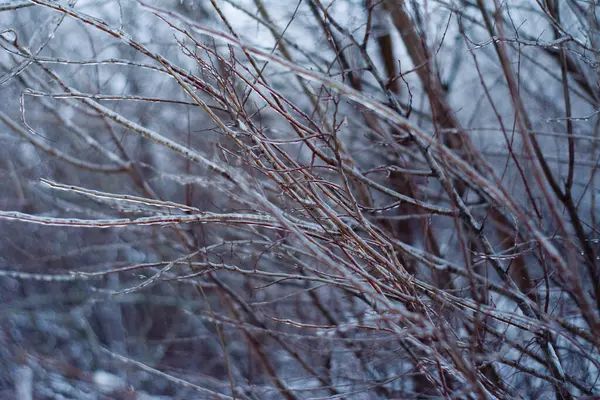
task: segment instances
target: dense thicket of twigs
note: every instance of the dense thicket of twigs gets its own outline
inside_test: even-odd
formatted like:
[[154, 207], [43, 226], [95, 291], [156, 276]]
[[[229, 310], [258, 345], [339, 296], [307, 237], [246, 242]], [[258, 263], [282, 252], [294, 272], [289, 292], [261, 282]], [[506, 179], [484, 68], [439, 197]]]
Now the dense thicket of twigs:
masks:
[[32, 0], [0, 3], [0, 161], [0, 354], [0, 397], [28, 399], [215, 398], [265, 399], [490, 398], [565, 399], [600, 396], [600, 216], [599, 193], [600, 23], [596, 1], [564, 0], [346, 0], [68, 1]]

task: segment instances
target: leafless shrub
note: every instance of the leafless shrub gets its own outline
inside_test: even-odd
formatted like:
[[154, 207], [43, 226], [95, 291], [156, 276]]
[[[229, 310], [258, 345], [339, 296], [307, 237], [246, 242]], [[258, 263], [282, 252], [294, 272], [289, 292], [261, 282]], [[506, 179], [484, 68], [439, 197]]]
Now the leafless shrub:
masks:
[[[140, 396], [142, 392], [198, 398], [570, 398], [599, 395], [600, 297], [598, 207], [599, 24], [595, 2], [465, 0], [424, 2], [396, 0], [270, 2], [233, 0], [202, 2], [63, 2], [32, 0], [0, 5], [2, 21], [13, 20], [1, 34], [0, 78], [6, 103], [0, 110], [4, 141], [1, 270], [7, 305], [1, 337], [7, 362], [27, 364], [29, 390], [47, 397], [49, 391], [84, 399], [101, 371], [111, 369], [123, 377], [113, 395]], [[68, 392], [34, 376], [56, 373], [79, 383]]]

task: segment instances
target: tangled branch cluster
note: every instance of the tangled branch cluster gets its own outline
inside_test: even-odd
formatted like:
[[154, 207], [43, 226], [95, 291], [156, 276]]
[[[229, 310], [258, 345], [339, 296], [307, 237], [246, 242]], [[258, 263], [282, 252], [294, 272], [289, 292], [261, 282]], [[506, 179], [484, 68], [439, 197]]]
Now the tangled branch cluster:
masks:
[[[598, 208], [598, 32], [596, 6], [574, 1], [520, 1], [514, 6], [494, 1], [432, 1], [434, 6], [399, 0], [352, 2], [305, 0], [284, 11], [266, 1], [212, 1], [202, 7], [111, 3], [120, 13], [115, 22], [90, 5], [40, 0], [4, 4], [1, 12], [49, 18], [32, 36], [30, 23], [2, 32], [1, 84], [14, 89], [13, 105], [0, 108], [3, 133], [22, 154], [7, 156], [1, 224], [23, 251], [12, 254], [6, 240], [0, 278], [37, 290], [41, 287], [71, 288], [78, 298], [70, 302], [60, 290], [52, 295], [74, 310], [94, 359], [111, 359], [162, 379], [161, 391], [210, 398], [570, 398], [599, 395], [600, 298]], [[310, 48], [298, 36], [281, 29], [281, 11], [292, 26], [306, 27], [323, 41]], [[520, 28], [514, 20], [534, 16], [547, 27], [547, 41]], [[257, 25], [267, 46], [242, 33], [232, 13]], [[85, 32], [91, 49], [72, 51], [63, 32]], [[57, 369], [32, 347], [23, 363], [47, 370]], [[153, 23], [152, 28], [124, 24], [124, 12], [141, 13]], [[153, 389], [128, 375], [129, 391]], [[358, 11], [359, 22], [341, 19], [342, 10]], [[105, 43], [119, 55], [103, 57]], [[122, 94], [112, 94], [122, 78]], [[95, 368], [82, 360], [81, 371]]]

